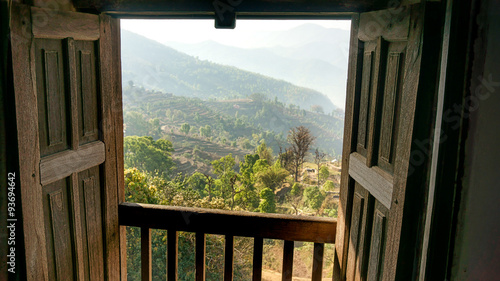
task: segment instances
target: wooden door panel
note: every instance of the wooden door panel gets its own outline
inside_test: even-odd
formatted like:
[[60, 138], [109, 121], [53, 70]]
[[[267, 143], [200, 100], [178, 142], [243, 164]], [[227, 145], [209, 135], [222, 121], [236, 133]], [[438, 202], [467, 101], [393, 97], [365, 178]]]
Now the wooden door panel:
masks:
[[103, 253], [103, 236], [94, 234], [102, 232], [101, 194], [99, 168], [97, 165], [96, 167], [78, 173], [78, 189], [80, 201], [80, 205], [82, 232], [82, 240], [83, 256], [88, 257], [84, 259], [85, 276], [85, 280], [104, 280]]
[[[398, 166], [408, 160], [408, 155], [401, 155], [402, 148], [411, 146], [411, 142], [400, 135], [404, 132], [400, 127], [409, 123], [400, 121], [401, 117], [413, 118], [414, 109], [411, 104], [402, 106], [402, 96], [416, 97], [417, 93], [416, 88], [407, 87], [404, 96], [403, 90], [407, 81], [413, 82], [418, 71], [407, 69], [418, 67], [408, 62], [407, 49], [418, 49], [421, 38], [411, 35], [419, 33], [422, 27], [418, 25], [411, 26], [413, 12], [418, 10], [416, 6], [360, 14], [359, 19], [354, 17], [351, 38], [351, 47], [358, 47], [350, 53], [349, 86], [346, 113], [346, 127], [344, 135], [343, 162], [341, 190], [338, 235], [345, 235], [347, 239], [339, 236], [337, 241], [344, 244], [337, 246], [338, 264], [335, 275], [339, 280], [393, 280], [395, 264], [393, 260], [397, 255], [398, 245], [388, 242], [389, 236], [400, 236], [396, 232], [389, 234], [389, 230], [397, 229], [401, 219], [399, 207], [393, 207], [396, 183], [401, 183], [406, 173], [397, 174]], [[404, 190], [405, 186], [398, 186], [399, 191]]]
[[70, 147], [69, 122], [67, 115], [67, 108], [66, 103], [68, 102], [66, 84], [66, 76], [65, 65], [66, 63], [63, 44], [63, 40], [53, 39], [43, 39], [37, 38], [35, 41], [35, 53], [36, 85], [39, 117], [38, 120], [39, 129], [40, 153], [42, 157], [48, 155], [68, 149]]
[[71, 202], [70, 193], [71, 184], [69, 178], [66, 178], [44, 186], [43, 191], [44, 220], [46, 237], [48, 269], [50, 280], [62, 280], [75, 279], [73, 264], [75, 247], [74, 246], [72, 234]]
[[[116, 159], [121, 159], [121, 138], [109, 138], [122, 130], [122, 123], [114, 121], [121, 115], [121, 108], [112, 108], [110, 104], [120, 98], [120, 76], [105, 74], [100, 64], [104, 57], [106, 66], [119, 69], [119, 38], [119, 22], [107, 16], [43, 9], [12, 3], [12, 57], [14, 68], [14, 87], [18, 128], [20, 172], [24, 237], [26, 250], [27, 280], [119, 280], [121, 272], [120, 240], [121, 236], [117, 214], [119, 190], [123, 169]], [[101, 100], [110, 100], [105, 105]]]
[[388, 210], [386, 207], [379, 202], [375, 202], [374, 208], [373, 219], [373, 226], [371, 236], [369, 255], [368, 261], [367, 278], [368, 281], [377, 281], [382, 279], [383, 269], [381, 265], [384, 258], [384, 254], [386, 237], [387, 230], [386, 230]]
[[98, 80], [96, 64], [96, 43], [93, 41], [89, 41], [75, 40], [75, 59], [77, 102], [79, 126], [78, 135], [79, 133], [79, 145], [82, 145], [92, 141], [98, 140], [98, 93], [97, 84]]

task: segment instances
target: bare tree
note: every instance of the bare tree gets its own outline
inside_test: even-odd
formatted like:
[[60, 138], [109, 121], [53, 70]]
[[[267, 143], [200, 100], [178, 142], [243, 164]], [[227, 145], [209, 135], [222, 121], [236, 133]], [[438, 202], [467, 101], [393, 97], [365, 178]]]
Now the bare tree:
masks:
[[296, 183], [298, 180], [299, 173], [305, 160], [305, 157], [308, 152], [309, 148], [313, 142], [315, 138], [311, 133], [309, 129], [303, 126], [298, 126], [290, 130], [288, 134], [287, 139], [290, 145], [285, 154], [291, 154], [291, 157], [289, 165], [291, 172], [294, 176]]
[[326, 155], [325, 153], [321, 152], [320, 152], [318, 148], [316, 148], [315, 153], [315, 159], [314, 157], [315, 162], [317, 165], [317, 179], [318, 187], [320, 184], [320, 174], [321, 162]]

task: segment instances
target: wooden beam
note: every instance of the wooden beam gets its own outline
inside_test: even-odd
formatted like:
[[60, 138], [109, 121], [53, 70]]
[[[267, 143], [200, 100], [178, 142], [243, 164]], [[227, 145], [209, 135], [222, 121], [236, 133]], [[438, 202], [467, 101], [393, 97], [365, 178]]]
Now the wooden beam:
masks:
[[323, 243], [335, 243], [336, 227], [336, 220], [328, 218], [272, 214], [265, 214], [246, 212], [241, 212], [195, 208], [179, 207], [133, 203], [120, 203], [119, 208], [119, 220], [121, 225], [144, 227], [159, 229], [176, 229], [177, 231], [198, 232], [213, 234], [251, 237]]
[[201, 232], [197, 232], [196, 234], [195, 259], [196, 273], [195, 280], [198, 281], [205, 281], [205, 269], [206, 247], [206, 237], [205, 233]]
[[292, 280], [293, 272], [293, 265], [294, 245], [294, 241], [284, 241], [283, 255], [282, 272], [282, 281], [290, 281]]
[[262, 279], [262, 270], [263, 250], [263, 238], [254, 238], [254, 242], [253, 263], [253, 268], [252, 281], [261, 281]]
[[32, 29], [33, 35], [38, 38], [42, 38], [61, 39], [70, 37], [76, 40], [96, 40], [100, 38], [99, 27], [99, 16], [91, 14], [70, 12], [68, 11], [56, 11], [58, 10], [31, 7], [32, 18], [39, 21], [40, 24], [33, 24]]
[[142, 226], [141, 231], [141, 281], [152, 281], [152, 259], [151, 236], [151, 229]]
[[381, 9], [388, 6], [388, 0], [377, 0], [373, 1], [367, 0], [352, 1], [336, 0], [327, 1], [321, 0], [289, 0], [285, 2], [278, 0], [217, 0], [213, 1], [199, 0], [180, 1], [170, 0], [151, 0], [147, 1], [137, 0], [73, 0], [74, 6], [80, 9], [89, 9], [121, 15], [142, 15], [146, 16], [177, 15], [199, 15], [224, 17], [224, 15], [232, 13], [247, 15], [272, 14], [317, 14], [340, 13], [353, 13]]
[[312, 276], [312, 281], [321, 281], [322, 279], [323, 264], [324, 254], [324, 244], [322, 243], [314, 243], [313, 261]]
[[104, 143], [100, 141], [97, 141], [81, 146], [79, 150], [71, 150], [65, 151], [43, 158], [40, 163], [41, 179], [41, 184], [46, 185], [69, 176], [73, 173], [77, 173], [98, 165], [104, 162], [105, 158], [105, 147]]
[[168, 230], [167, 235], [167, 280], [170, 281], [177, 281], [178, 273], [178, 232], [174, 230]]
[[225, 250], [224, 261], [225, 259], [224, 266], [224, 281], [232, 281], [233, 279], [233, 269], [234, 249], [234, 237], [229, 235], [228, 235], [226, 236], [225, 237]]

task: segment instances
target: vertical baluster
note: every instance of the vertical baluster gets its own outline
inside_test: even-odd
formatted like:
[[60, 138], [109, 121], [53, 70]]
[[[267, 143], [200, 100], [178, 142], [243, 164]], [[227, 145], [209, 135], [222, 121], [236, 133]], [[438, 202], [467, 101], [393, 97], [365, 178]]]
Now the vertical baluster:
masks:
[[167, 235], [167, 280], [170, 281], [177, 281], [178, 256], [178, 232], [174, 230], [168, 230]]
[[262, 277], [262, 269], [263, 249], [263, 238], [258, 237], [254, 237], [254, 243], [253, 264], [253, 270], [252, 281], [261, 281]]
[[152, 263], [151, 240], [151, 231], [150, 229], [146, 227], [142, 227], [141, 230], [141, 276], [142, 281], [151, 281], [152, 279]]
[[293, 259], [294, 245], [294, 241], [284, 241], [283, 261], [282, 274], [282, 281], [291, 281], [292, 279], [293, 267]]
[[232, 281], [233, 279], [233, 265], [234, 241], [234, 237], [230, 235], [226, 235], [225, 238], [225, 253], [224, 260], [225, 258], [224, 267], [224, 281]]
[[312, 281], [318, 281], [322, 280], [323, 261], [324, 253], [324, 244], [322, 243], [314, 243], [313, 263], [312, 274]]
[[206, 249], [205, 247], [206, 237], [205, 233], [196, 232], [196, 258], [195, 256], [196, 261], [196, 281], [204, 281], [205, 279], [205, 253]]

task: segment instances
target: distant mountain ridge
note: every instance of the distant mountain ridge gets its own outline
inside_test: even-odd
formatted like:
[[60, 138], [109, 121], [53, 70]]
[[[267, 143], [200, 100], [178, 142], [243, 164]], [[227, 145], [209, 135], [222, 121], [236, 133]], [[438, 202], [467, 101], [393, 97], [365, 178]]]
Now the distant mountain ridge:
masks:
[[349, 32], [345, 30], [324, 27], [314, 24], [305, 24], [286, 31], [272, 31], [256, 34], [257, 39], [266, 42], [269, 46], [258, 48], [243, 48], [225, 45], [212, 41], [205, 41], [200, 43], [190, 44], [175, 42], [165, 42], [165, 44], [190, 55], [217, 63], [234, 66], [243, 69], [290, 82], [294, 84], [316, 90], [328, 96], [335, 105], [342, 108], [345, 102], [347, 71]]
[[255, 93], [262, 93], [272, 99], [276, 98], [280, 101], [289, 104], [294, 104], [308, 110], [312, 105], [321, 105], [326, 112], [330, 112], [336, 108], [330, 100], [323, 94], [317, 91], [303, 87], [296, 86], [291, 83], [233, 67], [201, 60], [175, 50], [157, 42], [122, 29], [122, 75], [123, 83], [132, 83], [146, 88], [159, 90], [177, 95], [207, 99], [220, 99], [243, 98]]

